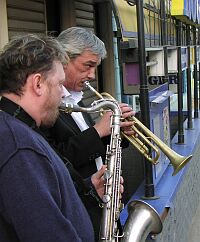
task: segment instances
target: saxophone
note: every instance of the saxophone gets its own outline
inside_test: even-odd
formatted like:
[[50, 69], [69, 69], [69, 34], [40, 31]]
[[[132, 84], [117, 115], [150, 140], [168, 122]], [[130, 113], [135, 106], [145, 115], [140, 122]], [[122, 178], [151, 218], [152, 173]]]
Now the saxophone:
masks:
[[67, 113], [76, 112], [85, 112], [89, 113], [100, 112], [104, 109], [107, 108], [112, 110], [111, 123], [111, 136], [110, 143], [107, 147], [105, 164], [108, 165], [104, 175], [105, 183], [105, 189], [103, 199], [103, 204], [101, 222], [99, 237], [99, 242], [115, 242], [119, 241], [128, 242], [144, 242], [147, 236], [151, 232], [158, 233], [162, 231], [162, 224], [159, 216], [155, 210], [151, 206], [146, 203], [142, 201], [134, 201], [130, 203], [129, 208], [129, 215], [122, 233], [119, 230], [118, 226], [118, 222], [123, 205], [121, 201], [120, 187], [121, 167], [121, 146], [120, 123], [122, 115], [121, 110], [116, 100], [106, 99], [100, 99], [92, 103], [90, 107], [85, 108], [80, 106], [66, 103], [63, 101], [60, 106], [60, 110]]

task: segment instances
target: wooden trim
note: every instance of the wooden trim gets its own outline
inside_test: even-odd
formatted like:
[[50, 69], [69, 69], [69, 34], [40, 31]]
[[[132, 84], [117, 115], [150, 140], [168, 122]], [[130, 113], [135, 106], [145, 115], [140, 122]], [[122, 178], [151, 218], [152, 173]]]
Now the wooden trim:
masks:
[[105, 91], [109, 93], [114, 96], [115, 96], [115, 78], [114, 59], [113, 40], [114, 34], [113, 36], [112, 23], [112, 11], [111, 6], [109, 2], [101, 2], [103, 3], [98, 3], [97, 8], [99, 18], [98, 19], [98, 25], [97, 30], [98, 28], [98, 35], [100, 38], [105, 44], [105, 46], [107, 50], [107, 57], [102, 62], [102, 80], [98, 80], [103, 82], [103, 91]]
[[46, 20], [46, 15], [45, 11], [46, 7], [45, 4], [45, 0], [36, 1], [14, 0], [7, 0], [6, 9], [7, 7], [7, 19], [8, 37], [9, 39], [16, 35], [27, 33], [34, 33], [42, 35], [45, 35], [47, 31]]
[[76, 26], [76, 22], [75, 9], [75, 1], [73, 0], [60, 0], [60, 30], [62, 31], [70, 27], [75, 26]]
[[8, 28], [7, 17], [7, 13], [6, 0], [0, 0], [0, 14], [1, 18], [0, 25], [0, 50], [8, 41]]

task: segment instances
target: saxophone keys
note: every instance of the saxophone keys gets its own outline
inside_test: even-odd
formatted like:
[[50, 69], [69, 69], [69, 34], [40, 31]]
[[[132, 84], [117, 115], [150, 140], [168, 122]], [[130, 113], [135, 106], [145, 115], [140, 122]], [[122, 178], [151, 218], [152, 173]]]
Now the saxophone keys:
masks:
[[105, 194], [102, 199], [103, 202], [106, 203], [110, 202], [111, 200], [111, 199], [110, 195], [106, 194]]
[[109, 180], [111, 178], [112, 174], [110, 171], [111, 170], [106, 170], [104, 174], [104, 178], [105, 180]]

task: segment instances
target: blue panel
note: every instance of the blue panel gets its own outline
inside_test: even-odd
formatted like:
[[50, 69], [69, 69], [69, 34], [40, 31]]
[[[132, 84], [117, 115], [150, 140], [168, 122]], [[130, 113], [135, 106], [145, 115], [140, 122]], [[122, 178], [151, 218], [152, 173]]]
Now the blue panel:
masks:
[[[170, 138], [169, 111], [169, 97], [171, 92], [168, 89], [168, 84], [166, 83], [162, 85], [149, 92], [150, 108], [150, 112], [151, 130], [156, 136], [166, 144], [170, 147]], [[169, 160], [161, 151], [159, 159], [159, 163], [153, 167], [153, 171], [154, 185], [156, 185], [167, 167], [169, 163]]]
[[[159, 197], [157, 200], [144, 200], [156, 209], [161, 216], [165, 208], [169, 207], [173, 207], [173, 203], [175, 195], [178, 190], [185, 173], [190, 165], [191, 160], [176, 176], [172, 176], [173, 169], [172, 165], [168, 165], [163, 174], [161, 178], [155, 187], [155, 195]], [[184, 124], [185, 129], [184, 136], [185, 140], [185, 144], [178, 144], [176, 143], [178, 139], [178, 134], [176, 134], [172, 141], [172, 149], [176, 152], [184, 156], [187, 156], [193, 153], [199, 141], [200, 133], [200, 119], [193, 119], [193, 125], [194, 129], [187, 129], [187, 119]], [[144, 194], [144, 184], [142, 184], [131, 198], [129, 202], [137, 199], [141, 199]], [[128, 216], [127, 207], [121, 212], [120, 218], [123, 226]]]

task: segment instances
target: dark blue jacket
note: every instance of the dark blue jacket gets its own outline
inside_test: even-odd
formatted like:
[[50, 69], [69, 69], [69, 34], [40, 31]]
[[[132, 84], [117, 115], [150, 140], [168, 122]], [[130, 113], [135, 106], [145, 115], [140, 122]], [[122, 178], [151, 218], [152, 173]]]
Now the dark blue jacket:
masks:
[[93, 242], [94, 238], [92, 225], [86, 210], [77, 194], [70, 176], [64, 164], [43, 138], [24, 123], [4, 112], [0, 112], [0, 242], [7, 242], [68, 242], [78, 241]]

